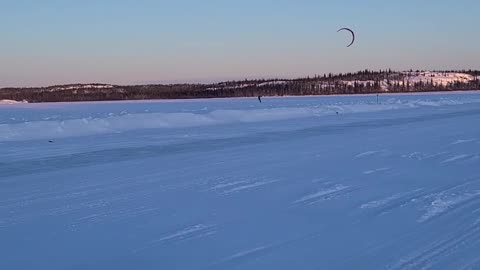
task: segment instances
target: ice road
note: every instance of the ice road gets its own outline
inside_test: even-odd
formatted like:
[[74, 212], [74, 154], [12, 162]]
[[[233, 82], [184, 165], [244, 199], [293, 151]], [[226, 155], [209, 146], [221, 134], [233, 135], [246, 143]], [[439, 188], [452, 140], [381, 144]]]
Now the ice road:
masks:
[[375, 96], [279, 98], [250, 99], [34, 104], [0, 105], [0, 269], [202, 269], [480, 269], [480, 94], [468, 92], [454, 94], [404, 95], [382, 95], [378, 105]]

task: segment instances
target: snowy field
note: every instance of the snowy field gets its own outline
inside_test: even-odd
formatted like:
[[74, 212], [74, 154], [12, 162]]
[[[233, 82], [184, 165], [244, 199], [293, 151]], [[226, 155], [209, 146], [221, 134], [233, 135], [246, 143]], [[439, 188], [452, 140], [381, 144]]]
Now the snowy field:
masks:
[[147, 270], [192, 269], [313, 269], [480, 269], [480, 93], [457, 93], [420, 95], [382, 95], [378, 105], [375, 96], [280, 98], [248, 99], [36, 104], [5, 104], [0, 106], [0, 269], [126, 269]]

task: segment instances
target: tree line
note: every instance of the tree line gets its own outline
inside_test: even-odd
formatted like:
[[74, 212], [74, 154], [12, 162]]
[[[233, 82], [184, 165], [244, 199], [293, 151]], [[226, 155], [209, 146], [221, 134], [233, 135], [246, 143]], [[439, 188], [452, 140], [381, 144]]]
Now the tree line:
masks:
[[[235, 97], [285, 96], [355, 94], [383, 93], [444, 91], [471, 90], [480, 90], [480, 71], [476, 70], [442, 71], [436, 71], [430, 74], [430, 79], [425, 71], [411, 70], [407, 72], [396, 72], [389, 69], [376, 71], [366, 70], [353, 73], [327, 74], [295, 79], [265, 79], [230, 81], [213, 84], [176, 84], [138, 85], [126, 86], [97, 84], [23, 88], [6, 88], [0, 89], [0, 99], [23, 100], [30, 102], [62, 102], [85, 101], [123, 100], [166, 99], [224, 98]], [[452, 74], [459, 73], [470, 75], [474, 79], [466, 81], [456, 80], [446, 83], [436, 83], [435, 78], [436, 74]], [[421, 75], [422, 80], [416, 81], [409, 80], [411, 77]]]

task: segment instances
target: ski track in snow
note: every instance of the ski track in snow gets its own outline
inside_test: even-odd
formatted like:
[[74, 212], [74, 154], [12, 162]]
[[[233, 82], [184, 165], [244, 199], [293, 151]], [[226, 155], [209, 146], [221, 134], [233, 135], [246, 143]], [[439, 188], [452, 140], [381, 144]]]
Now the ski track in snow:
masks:
[[427, 211], [418, 221], [421, 223], [425, 222], [435, 217], [443, 214], [447, 212], [455, 209], [467, 203], [476, 202], [480, 203], [479, 197], [480, 195], [480, 191], [473, 191], [460, 194], [439, 194], [435, 200], [431, 202], [431, 205], [427, 207]]
[[395, 204], [396, 204], [401, 207], [408, 203], [414, 201], [416, 197], [417, 199], [419, 195], [419, 193], [424, 190], [422, 189], [417, 189], [410, 192], [401, 193], [395, 194], [386, 198], [369, 202], [364, 204], [359, 207], [362, 209], [372, 209], [390, 206], [391, 207]]
[[434, 154], [428, 154], [420, 152], [413, 152], [411, 153], [402, 155], [401, 157], [404, 158], [412, 159], [420, 161], [436, 158], [448, 154], [448, 152], [441, 152]]
[[463, 144], [467, 143], [474, 142], [478, 139], [460, 139], [450, 144], [453, 145]]
[[247, 261], [251, 258], [255, 257], [260, 256], [262, 252], [267, 251], [272, 246], [260, 246], [247, 250], [241, 251], [237, 253], [223, 259], [213, 264], [213, 267], [218, 267], [222, 268], [224, 264], [225, 265], [233, 263], [240, 261]]
[[386, 150], [371, 150], [373, 151], [369, 151], [363, 152], [355, 156], [356, 159], [359, 159], [374, 156], [385, 156], [383, 155], [388, 154], [388, 151]]
[[366, 151], [368, 152], [364, 152], [359, 154], [354, 157], [356, 158], [360, 158], [370, 156], [372, 156], [376, 154], [382, 153], [384, 151]]
[[440, 163], [445, 164], [454, 162], [464, 160], [470, 157], [472, 157], [471, 155], [463, 154], [459, 155], [457, 155], [448, 159], [445, 160]]
[[[112, 207], [120, 203], [131, 202], [135, 202], [139, 197], [144, 199], [153, 197], [156, 192], [165, 192], [180, 189], [186, 189], [199, 184], [195, 182], [159, 185], [157, 177], [163, 175], [155, 173], [141, 177], [134, 177], [101, 184], [89, 184], [81, 185], [65, 188], [60, 188], [54, 191], [35, 191], [6, 200], [0, 201], [0, 210], [17, 209], [16, 213], [6, 215], [0, 222], [0, 227], [9, 227], [24, 223], [40, 218], [47, 218], [63, 216], [86, 212], [96, 212], [96, 214], [89, 214], [68, 223], [73, 227], [83, 224], [98, 224], [107, 221], [117, 221], [134, 218], [143, 215], [149, 215], [153, 214], [161, 208], [155, 207], [138, 206], [137, 208], [127, 208], [127, 209]], [[30, 210], [42, 205], [53, 205], [37, 211]], [[149, 186], [155, 186], [154, 190], [143, 189]]]
[[208, 226], [203, 224], [199, 224], [191, 227], [186, 228], [172, 234], [168, 235], [156, 240], [153, 240], [152, 243], [156, 244], [167, 243], [165, 242], [176, 241], [183, 241], [193, 239], [200, 237], [207, 236], [216, 233], [215, 226]]
[[465, 228], [463, 228], [449, 236], [444, 237], [440, 240], [435, 241], [431, 244], [418, 250], [414, 251], [410, 254], [400, 259], [399, 261], [388, 268], [389, 270], [412, 269], [420, 269], [424, 270], [431, 269], [437, 269], [440, 260], [459, 252], [460, 248], [471, 248], [480, 243], [480, 227], [476, 223]]
[[223, 183], [216, 185], [208, 190], [213, 191], [211, 190], [215, 191], [225, 189], [232, 188], [230, 187], [240, 185], [245, 184], [250, 182], [247, 181], [235, 181], [233, 182]]
[[459, 270], [476, 270], [480, 269], [480, 256], [478, 256], [478, 257], [466, 263], [463, 267], [459, 268]]
[[377, 173], [382, 172], [384, 172], [389, 170], [392, 168], [386, 167], [382, 168], [381, 168], [370, 170], [364, 171], [363, 174], [368, 175]]
[[412, 206], [424, 212], [417, 220], [420, 224], [440, 216], [460, 209], [460, 208], [478, 204], [478, 208], [480, 212], [480, 190], [471, 190], [479, 185], [480, 180], [472, 179], [455, 185], [438, 188], [438, 191], [421, 188], [411, 191], [392, 195], [387, 197], [362, 204], [359, 208], [366, 211], [369, 211], [377, 215], [383, 215], [391, 212], [396, 209], [408, 206]]
[[230, 188], [224, 189], [224, 190], [220, 192], [222, 195], [228, 195], [239, 192], [243, 191], [250, 190], [267, 185], [277, 182], [278, 181], [273, 180], [270, 180], [266, 181], [262, 181], [254, 182], [243, 184], [238, 185], [234, 186], [230, 186]]
[[306, 204], [310, 205], [318, 203], [324, 201], [329, 200], [340, 197], [345, 195], [351, 191], [351, 188], [352, 187], [340, 184], [329, 188], [322, 189], [314, 193], [306, 195], [295, 201], [294, 200], [294, 204]]
[[369, 202], [361, 205], [360, 208], [365, 211], [368, 211], [369, 215], [378, 216], [382, 216], [393, 212], [401, 208], [409, 206], [415, 206], [419, 204], [424, 196], [428, 196], [429, 192], [422, 188], [411, 191], [397, 194], [381, 199]]
[[215, 225], [198, 224], [193, 226], [187, 227], [178, 231], [166, 235], [158, 239], [152, 241], [146, 246], [136, 249], [131, 252], [138, 253], [148, 249], [150, 249], [160, 245], [180, 243], [210, 236], [218, 232]]
[[259, 177], [241, 178], [229, 177], [224, 177], [213, 181], [209, 181], [212, 186], [207, 188], [205, 191], [211, 191], [223, 196], [234, 195], [232, 194], [243, 192], [256, 190], [256, 189], [279, 182], [278, 180], [275, 180]]
[[480, 178], [473, 178], [467, 180], [464, 182], [444, 188], [440, 188], [439, 191], [424, 196], [419, 200], [426, 204], [422, 207], [425, 212], [417, 221], [423, 223], [440, 216], [460, 210], [464, 207], [474, 206], [478, 206], [477, 209], [480, 209]]

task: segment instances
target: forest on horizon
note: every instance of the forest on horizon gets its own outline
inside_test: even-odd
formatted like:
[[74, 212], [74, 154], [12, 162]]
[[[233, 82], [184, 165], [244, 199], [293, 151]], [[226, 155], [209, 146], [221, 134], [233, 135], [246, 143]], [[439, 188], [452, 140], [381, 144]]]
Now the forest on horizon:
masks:
[[[480, 90], [480, 70], [469, 70], [429, 71], [412, 70], [404, 72], [399, 72], [390, 69], [377, 71], [365, 70], [353, 73], [327, 74], [295, 79], [264, 79], [232, 81], [210, 84], [174, 84], [134, 85], [126, 86], [102, 84], [84, 84], [62, 85], [43, 87], [15, 88], [0, 88], [0, 99], [34, 102], [62, 102], [85, 101], [130, 100], [165, 99], [225, 98], [234, 97], [283, 96], [357, 94], [419, 92], [475, 90]], [[447, 77], [458, 74], [469, 77], [465, 78]], [[437, 77], [448, 78], [439, 83]]]

